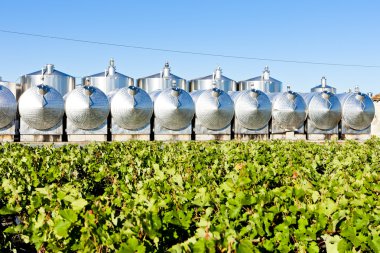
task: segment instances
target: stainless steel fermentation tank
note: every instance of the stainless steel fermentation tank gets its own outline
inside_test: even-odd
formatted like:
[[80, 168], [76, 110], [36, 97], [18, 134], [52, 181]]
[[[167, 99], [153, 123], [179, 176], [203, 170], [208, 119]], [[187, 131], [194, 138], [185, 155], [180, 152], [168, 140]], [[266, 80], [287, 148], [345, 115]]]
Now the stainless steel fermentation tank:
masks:
[[138, 87], [149, 93], [154, 105], [154, 116], [152, 122], [152, 137], [156, 140], [191, 140], [192, 127], [191, 123], [195, 110], [193, 101], [187, 90], [186, 80], [171, 73], [170, 70], [169, 63], [165, 63], [163, 70], [160, 73], [143, 78], [138, 79], [137, 83]]
[[337, 94], [342, 107], [342, 119], [340, 123], [341, 138], [345, 139], [347, 137], [351, 138], [353, 134], [354, 135], [368, 135], [368, 138], [371, 131], [371, 122], [373, 121], [375, 113], [375, 109], [374, 104], [371, 98], [366, 94], [360, 92], [358, 87], [356, 87], [354, 92], [352, 92]]
[[2, 85], [7, 83], [2, 81], [0, 76], [0, 116], [1, 114], [0, 121], [0, 141], [14, 141], [14, 137], [16, 133], [16, 126], [17, 106], [17, 102], [14, 94], [6, 86]]
[[[289, 135], [294, 134], [304, 134], [304, 123], [306, 119], [307, 114], [307, 110], [305, 102], [301, 95], [293, 91], [292, 92], [288, 86], [288, 91], [281, 93], [269, 93], [268, 95], [271, 100], [272, 104], [272, 116], [271, 127], [270, 131], [271, 133], [271, 138], [297, 138], [294, 136], [280, 136], [289, 133]], [[301, 135], [297, 136], [302, 138], [306, 136]], [[276, 134], [280, 134], [277, 137]]]
[[[16, 111], [16, 115], [12, 124], [9, 125], [9, 127], [3, 127], [0, 131], [0, 141], [18, 141], [19, 128], [20, 124], [18, 115], [17, 110], [17, 101], [20, 96], [21, 92], [20, 85], [14, 82], [4, 81], [1, 76], [0, 79], [0, 85], [3, 86], [8, 89], [13, 95], [16, 101], [15, 105]], [[7, 100], [11, 98], [10, 97], [6, 98], [7, 97], [5, 89], [2, 89], [2, 101], [10, 105], [11, 107], [12, 102]], [[6, 114], [7, 116], [8, 114], [9, 110]]]
[[374, 119], [371, 124], [371, 135], [373, 135], [379, 137], [380, 137], [380, 94], [372, 95], [374, 94], [369, 93], [368, 95], [371, 97], [374, 103], [375, 109], [375, 114]]
[[189, 81], [189, 89], [190, 91], [203, 90], [211, 89], [215, 87], [222, 90], [227, 92], [230, 91], [236, 91], [237, 89], [237, 82], [223, 75], [222, 74], [222, 70], [219, 66], [213, 73], [214, 74], [210, 75]]
[[19, 101], [18, 108], [20, 116], [20, 141], [62, 141], [63, 130], [64, 101], [60, 92], [50, 86], [41, 84], [39, 85], [30, 87], [20, 96]]
[[111, 106], [112, 123], [112, 127], [111, 129], [113, 140], [127, 140], [131, 139], [150, 140], [151, 128], [150, 122], [153, 114], [153, 103], [148, 93], [141, 89], [135, 86], [130, 86], [115, 90], [109, 97]]
[[166, 62], [162, 71], [159, 73], [153, 75], [138, 79], [137, 82], [137, 86], [149, 93], [158, 90], [163, 90], [169, 88], [170, 88], [174, 85], [186, 91], [188, 91], [186, 80], [171, 73], [171, 70], [168, 62]]
[[269, 68], [270, 67], [266, 66], [261, 76], [258, 76], [244, 81], [240, 81], [238, 84], [238, 90], [242, 91], [243, 90], [255, 89], [260, 90], [266, 93], [275, 93], [282, 92], [282, 82], [278, 80], [271, 77], [270, 74]]
[[122, 74], [116, 71], [116, 67], [115, 64], [114, 59], [110, 59], [109, 65], [104, 72], [102, 72], [89, 76], [83, 77], [82, 80], [82, 84], [86, 84], [88, 83], [104, 92], [106, 94], [107, 94], [115, 90], [134, 85], [134, 79], [128, 76]]
[[10, 90], [13, 94], [15, 97], [17, 101], [20, 96], [21, 94], [20, 84], [19, 84], [15, 82], [11, 82], [3, 80], [1, 76], [0, 78], [0, 85], [4, 86]]
[[[43, 69], [20, 77], [20, 99], [28, 90], [32, 90], [29, 93], [30, 99], [24, 96], [23, 100], [26, 101], [35, 99], [41, 91], [47, 89], [49, 90], [44, 96], [49, 96], [51, 105], [57, 106], [58, 100], [63, 102], [63, 96], [75, 88], [75, 78], [55, 69], [53, 64], [47, 64]], [[20, 119], [20, 141], [59, 141], [64, 140], [65, 135], [64, 131], [66, 121], [64, 114], [57, 126], [47, 129], [37, 129]], [[43, 110], [45, 110], [48, 115], [51, 109], [50, 104], [45, 104], [40, 112], [42, 116], [44, 114]], [[37, 85], [39, 87], [45, 87], [36, 89]], [[21, 117], [21, 112], [19, 107], [19, 112]], [[38, 106], [37, 102], [34, 106]]]
[[63, 96], [75, 88], [75, 78], [71, 76], [59, 71], [55, 69], [53, 64], [47, 64], [43, 69], [20, 77], [21, 93], [25, 92], [30, 87], [42, 84], [47, 85], [55, 89]]
[[213, 140], [211, 139], [227, 140], [231, 139], [231, 125], [234, 114], [234, 104], [227, 92], [236, 90], [236, 82], [222, 75], [222, 70], [219, 66], [211, 75], [189, 81], [189, 84], [192, 98], [195, 104], [195, 113], [194, 132], [196, 140]]
[[99, 89], [93, 86], [84, 85], [76, 88], [65, 96], [65, 110], [67, 117], [67, 128], [66, 130], [69, 141], [107, 141], [107, 119], [110, 109], [109, 102], [106, 94]]
[[162, 90], [158, 90], [149, 94], [154, 102], [154, 139], [159, 140], [191, 140], [192, 123], [191, 125], [195, 112], [195, 108], [193, 100], [188, 92], [177, 87], [173, 87]]
[[341, 105], [339, 100], [335, 94], [327, 90], [324, 90], [319, 92], [314, 92], [303, 94], [302, 95], [304, 99], [307, 106], [308, 114], [305, 126], [306, 126], [306, 130], [308, 139], [318, 140], [329, 139], [338, 139], [338, 124], [341, 119], [342, 111]]
[[335, 88], [331, 86], [327, 85], [327, 79], [324, 77], [322, 77], [321, 82], [322, 83], [316, 86], [311, 89], [311, 92], [319, 92], [328, 91], [335, 94], [336, 92], [336, 88]]
[[134, 79], [116, 71], [115, 61], [111, 58], [109, 65], [105, 71], [97, 74], [85, 77], [82, 80], [83, 83], [96, 87], [105, 93], [108, 97], [110, 102], [111, 112], [107, 119], [108, 129], [108, 140], [118, 140], [120, 141], [133, 139], [150, 140], [150, 119], [153, 109], [152, 101], [147, 93], [134, 85]]
[[231, 97], [234, 100], [235, 108], [234, 134], [236, 139], [269, 139], [269, 122], [271, 118], [272, 111], [272, 107], [271, 102], [268, 96], [262, 91], [253, 88], [248, 90], [235, 92], [230, 92]]

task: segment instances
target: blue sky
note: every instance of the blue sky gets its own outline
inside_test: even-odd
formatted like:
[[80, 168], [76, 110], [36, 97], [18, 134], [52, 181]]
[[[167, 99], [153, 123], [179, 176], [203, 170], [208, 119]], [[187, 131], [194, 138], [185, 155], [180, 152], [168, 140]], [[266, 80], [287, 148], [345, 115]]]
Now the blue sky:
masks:
[[[380, 65], [380, 2], [367, 0], [359, 1], [348, 0], [292, 1], [226, 1], [220, 0], [166, 1], [106, 1], [94, 0], [18, 1], [0, 2], [1, 16], [0, 29], [65, 37], [87, 40], [139, 46], [230, 55], [291, 60], [371, 65]], [[380, 93], [380, 68], [344, 67], [236, 59], [141, 50], [39, 38], [0, 33], [0, 75], [6, 80], [15, 81], [19, 76], [39, 69], [47, 63], [54, 63], [57, 69], [77, 77], [102, 72], [107, 65], [109, 58], [114, 57], [118, 71], [131, 77], [138, 78], [159, 72], [166, 60], [170, 62], [173, 73], [187, 79], [191, 79], [211, 74], [215, 67], [221, 65], [223, 74], [237, 81], [247, 79], [261, 74], [264, 66], [269, 65], [272, 76], [298, 91], [307, 91], [320, 82], [320, 78], [325, 74], [329, 84], [336, 87], [340, 93], [358, 84], [362, 91]]]

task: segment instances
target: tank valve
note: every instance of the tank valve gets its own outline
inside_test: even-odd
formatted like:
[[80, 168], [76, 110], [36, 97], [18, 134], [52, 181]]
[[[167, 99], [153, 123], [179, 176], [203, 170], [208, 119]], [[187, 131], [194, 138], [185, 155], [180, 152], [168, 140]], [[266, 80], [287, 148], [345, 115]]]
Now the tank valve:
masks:
[[37, 86], [38, 88], [38, 93], [43, 96], [48, 92], [48, 87], [42, 84]]
[[88, 86], [84, 86], [84, 94], [88, 96], [91, 96], [92, 95], [94, 91], [92, 87]]
[[128, 91], [128, 93], [132, 96], [136, 95], [138, 91], [137, 87], [135, 86], [129, 86]]
[[289, 91], [291, 92], [288, 92], [287, 97], [288, 99], [294, 101], [297, 95], [293, 92]]
[[177, 97], [180, 95], [180, 89], [177, 87], [173, 87], [171, 93], [172, 96]]
[[358, 92], [356, 96], [356, 99], [360, 101], [361, 103], [363, 101], [365, 97], [362, 93]]
[[330, 98], [330, 94], [328, 92], [324, 91], [323, 93], [322, 91], [322, 97], [327, 100]]
[[250, 94], [251, 97], [253, 98], [257, 98], [259, 96], [259, 92], [255, 89], [251, 89]]
[[213, 88], [212, 91], [212, 96], [215, 97], [219, 97], [221, 95], [222, 91], [221, 90], [217, 88]]

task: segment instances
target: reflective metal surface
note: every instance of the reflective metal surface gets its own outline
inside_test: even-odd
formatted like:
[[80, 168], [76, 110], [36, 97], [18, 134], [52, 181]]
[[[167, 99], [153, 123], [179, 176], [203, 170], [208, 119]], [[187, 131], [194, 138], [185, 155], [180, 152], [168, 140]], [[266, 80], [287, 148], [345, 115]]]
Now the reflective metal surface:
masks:
[[190, 125], [195, 112], [195, 106], [192, 98], [189, 93], [182, 89], [176, 88], [169, 88], [164, 90], [154, 92], [150, 94], [151, 97], [154, 102], [154, 113], [155, 117], [159, 124], [168, 129], [173, 130], [180, 130], [185, 128]]
[[252, 90], [242, 91], [231, 93], [231, 97], [232, 97], [235, 103], [235, 116], [237, 121], [244, 127], [248, 129], [258, 130], [263, 128], [268, 125], [269, 120], [271, 119], [272, 113], [272, 105], [270, 100], [268, 96], [263, 92], [255, 89], [250, 89]]
[[137, 130], [143, 128], [150, 123], [151, 118], [153, 113], [153, 103], [149, 95], [143, 90], [135, 86], [129, 86], [131, 87], [119, 89], [115, 94], [111, 96], [110, 102], [111, 106], [111, 112], [113, 121], [119, 126], [126, 129], [131, 130]]
[[42, 84], [47, 85], [54, 88], [63, 96], [75, 88], [75, 78], [64, 73], [59, 71], [55, 70], [53, 64], [47, 64], [43, 69], [20, 77], [21, 93], [33, 86]]
[[338, 98], [332, 92], [326, 91], [321, 92], [317, 92], [302, 94], [308, 109], [308, 118], [313, 124], [316, 128], [323, 130], [329, 130], [335, 128], [338, 124], [341, 118], [342, 112], [341, 105]]
[[9, 89], [2, 85], [0, 85], [0, 129], [4, 128], [13, 123], [14, 120], [16, 119], [17, 105], [16, 99], [12, 92]]
[[287, 131], [294, 131], [302, 127], [307, 115], [306, 112], [306, 105], [301, 95], [292, 91], [288, 91], [283, 93], [273, 93], [268, 95], [271, 100], [272, 104], [272, 125], [278, 126], [280, 128]]
[[116, 72], [116, 67], [113, 59], [111, 59], [109, 65], [105, 71], [97, 74], [85, 77], [82, 80], [82, 84], [88, 84], [88, 83], [92, 86], [96, 87], [103, 91], [106, 95], [107, 94], [113, 90], [118, 89], [119, 89], [130, 86], [134, 84], [134, 79], [120, 73]]
[[137, 82], [137, 86], [141, 88], [147, 92], [150, 93], [156, 90], [161, 90], [173, 87], [178, 87], [182, 89], [187, 91], [188, 90], [186, 80], [177, 76], [173, 74], [171, 74], [170, 70], [169, 63], [166, 63], [163, 69], [160, 73], [156, 74], [143, 78], [138, 79]]
[[335, 88], [331, 86], [327, 85], [327, 79], [324, 77], [322, 77], [321, 82], [321, 84], [316, 86], [311, 89], [311, 92], [318, 92], [327, 91], [331, 92], [335, 94], [336, 92], [336, 88]]
[[62, 119], [64, 112], [64, 101], [61, 95], [57, 90], [52, 87], [45, 85], [36, 85], [38, 86], [33, 86], [24, 92], [21, 96], [19, 100], [19, 111], [21, 119], [28, 125], [32, 128], [39, 130], [47, 130], [57, 125]]
[[217, 88], [212, 89], [195, 91], [191, 93], [193, 99], [195, 104], [195, 111], [196, 119], [200, 124], [208, 129], [215, 130], [219, 130], [224, 128], [231, 124], [234, 114], [234, 104], [232, 100], [229, 95], [225, 92]]
[[262, 75], [244, 81], [240, 81], [238, 84], [238, 90], [240, 91], [245, 90], [249, 90], [253, 88], [268, 93], [273, 93], [282, 92], [282, 82], [278, 80], [271, 77], [270, 76], [270, 72], [268, 66], [266, 66], [264, 70]]
[[374, 119], [371, 124], [371, 135], [373, 135], [379, 137], [380, 137], [380, 103], [378, 99], [380, 98], [380, 96], [377, 96], [377, 100], [375, 96], [375, 98], [374, 102], [375, 110], [375, 115]]
[[20, 85], [14, 82], [5, 81], [1, 79], [1, 76], [0, 78], [0, 85], [4, 86], [10, 90], [13, 94], [15, 96], [16, 100], [19, 98], [20, 94]]
[[110, 109], [109, 102], [107, 96], [99, 89], [95, 87], [91, 86], [79, 86], [68, 94], [65, 101], [65, 109], [68, 120], [69, 118], [75, 126], [80, 129], [87, 130], [94, 129], [102, 125], [107, 119]]
[[374, 104], [370, 97], [367, 95], [358, 91], [357, 92], [353, 92], [337, 94], [342, 107], [342, 120], [346, 125], [355, 130], [364, 130], [370, 126], [375, 114]]
[[236, 91], [237, 89], [237, 85], [236, 81], [222, 75], [222, 70], [219, 66], [214, 72], [212, 75], [207, 76], [189, 81], [190, 87], [190, 91], [203, 90], [211, 89], [215, 87], [220, 89], [224, 91]]

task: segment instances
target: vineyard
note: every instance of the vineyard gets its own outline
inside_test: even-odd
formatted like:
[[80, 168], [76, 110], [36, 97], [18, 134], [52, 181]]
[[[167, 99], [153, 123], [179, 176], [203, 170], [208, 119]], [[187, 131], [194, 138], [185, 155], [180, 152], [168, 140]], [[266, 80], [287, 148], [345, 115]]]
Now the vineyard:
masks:
[[86, 145], [42, 146], [35, 147], [18, 144], [0, 144], [0, 252], [7, 252], [273, 252], [380, 252], [380, 139], [375, 138], [363, 143], [348, 141], [344, 143], [328, 142], [322, 144], [302, 142], [271, 141], [253, 142], [176, 142], [170, 143], [137, 141], [121, 143], [99, 143]]

